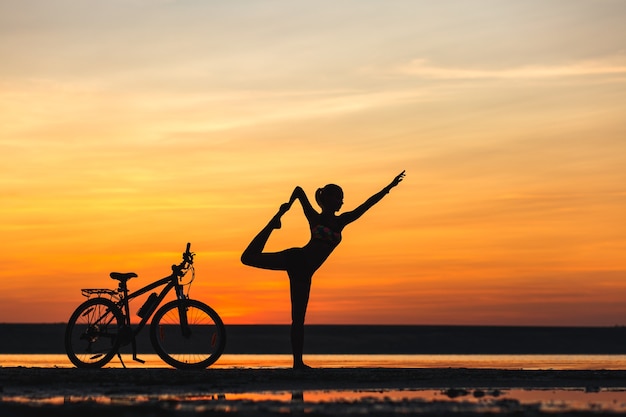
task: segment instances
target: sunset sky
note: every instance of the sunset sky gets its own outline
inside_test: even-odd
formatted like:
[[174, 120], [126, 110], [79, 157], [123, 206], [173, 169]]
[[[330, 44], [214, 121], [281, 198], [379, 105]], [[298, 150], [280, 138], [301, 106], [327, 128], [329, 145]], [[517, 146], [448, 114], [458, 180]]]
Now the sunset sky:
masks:
[[[314, 277], [307, 324], [626, 325], [626, 2], [622, 0], [293, 1], [119, 0], [0, 0], [0, 298], [0, 322], [64, 322], [83, 299], [79, 289], [114, 287], [109, 271], [137, 272], [132, 289], [168, 274], [188, 241], [196, 253], [196, 277], [189, 295], [213, 306], [228, 324], [281, 324], [290, 322], [287, 274], [256, 269], [240, 264], [240, 253], [299, 184], [312, 197], [318, 187], [335, 182], [345, 189], [344, 210], [354, 208], [406, 169], [406, 179], [366, 215], [344, 230], [342, 243]], [[303, 245], [310, 234], [300, 206], [296, 203], [268, 244], [268, 251]]]

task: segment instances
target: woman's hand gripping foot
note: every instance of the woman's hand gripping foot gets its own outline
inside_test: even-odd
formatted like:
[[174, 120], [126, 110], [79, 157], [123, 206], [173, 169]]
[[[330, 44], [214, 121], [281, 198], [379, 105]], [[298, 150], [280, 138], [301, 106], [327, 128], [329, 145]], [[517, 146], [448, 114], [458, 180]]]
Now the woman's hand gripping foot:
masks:
[[278, 213], [272, 218], [272, 219], [270, 223], [274, 229], [279, 229], [282, 227], [281, 218], [286, 212], [290, 209], [291, 205], [290, 203], [285, 203], [280, 206]]

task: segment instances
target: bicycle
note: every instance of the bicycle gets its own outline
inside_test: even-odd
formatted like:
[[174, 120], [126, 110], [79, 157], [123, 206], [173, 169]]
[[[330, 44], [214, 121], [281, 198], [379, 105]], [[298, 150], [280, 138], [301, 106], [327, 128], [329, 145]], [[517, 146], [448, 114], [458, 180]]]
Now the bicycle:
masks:
[[[221, 355], [225, 347], [226, 337], [225, 327], [218, 313], [206, 304], [188, 297], [189, 289], [195, 277], [193, 265], [194, 253], [190, 252], [190, 245], [188, 242], [181, 264], [172, 265], [172, 274], [151, 283], [134, 292], [129, 292], [127, 281], [138, 276], [134, 272], [126, 273], [111, 272], [109, 277], [120, 282], [117, 289], [81, 289], [81, 293], [88, 299], [78, 306], [69, 319], [64, 338], [66, 352], [71, 362], [79, 368], [100, 368], [109, 362], [116, 354], [125, 368], [119, 349], [130, 344], [132, 348], [133, 360], [142, 363], [146, 362], [137, 357], [137, 348], [136, 337], [143, 330], [151, 316], [150, 333], [150, 341], [155, 351], [162, 360], [173, 367], [181, 369], [203, 369], [214, 363]], [[136, 314], [142, 319], [135, 327], [131, 326], [129, 301], [163, 285], [161, 293], [152, 292]], [[176, 297], [159, 308], [167, 295], [174, 288]], [[190, 271], [192, 272], [190, 282], [182, 283], [183, 278]]]

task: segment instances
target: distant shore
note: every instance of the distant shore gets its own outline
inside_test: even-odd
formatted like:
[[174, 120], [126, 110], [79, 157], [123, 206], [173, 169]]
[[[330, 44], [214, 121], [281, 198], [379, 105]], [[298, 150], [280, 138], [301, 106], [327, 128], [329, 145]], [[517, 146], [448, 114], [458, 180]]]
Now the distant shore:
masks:
[[[626, 354], [626, 327], [589, 327], [473, 326], [413, 326], [391, 325], [308, 325], [305, 331], [306, 354]], [[39, 354], [55, 354], [64, 353], [64, 323], [52, 324], [0, 324], [0, 353]], [[289, 325], [227, 325], [227, 335], [226, 354], [290, 354], [289, 337]], [[152, 353], [148, 329], [144, 329], [138, 340], [139, 353]]]

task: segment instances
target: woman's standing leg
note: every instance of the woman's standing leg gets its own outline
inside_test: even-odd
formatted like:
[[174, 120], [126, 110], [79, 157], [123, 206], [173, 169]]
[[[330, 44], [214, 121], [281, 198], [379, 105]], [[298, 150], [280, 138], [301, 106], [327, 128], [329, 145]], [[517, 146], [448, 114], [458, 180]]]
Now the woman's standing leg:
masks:
[[303, 361], [304, 329], [305, 316], [309, 298], [312, 274], [301, 271], [288, 271], [290, 282], [290, 288], [292, 315], [291, 334], [291, 339], [293, 358], [293, 365], [294, 369], [302, 369], [309, 368]]

